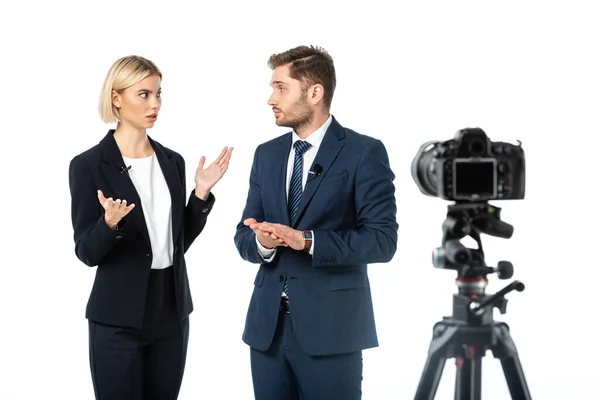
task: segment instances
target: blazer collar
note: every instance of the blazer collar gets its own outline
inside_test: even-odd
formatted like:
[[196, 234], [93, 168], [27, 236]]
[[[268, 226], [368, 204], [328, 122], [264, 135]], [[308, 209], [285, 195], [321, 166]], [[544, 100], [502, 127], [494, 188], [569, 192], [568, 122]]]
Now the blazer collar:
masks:
[[[115, 129], [111, 129], [99, 143], [103, 161], [102, 168], [109, 184], [115, 193], [127, 200], [129, 204], [134, 203], [137, 205], [130, 214], [135, 224], [150, 247], [150, 241], [140, 198], [128, 174], [123, 173], [125, 165], [114, 136]], [[148, 136], [148, 140], [153, 148], [170, 192], [172, 203], [172, 220], [173, 240], [176, 244], [183, 220], [184, 203], [185, 199], [184, 187], [181, 181], [183, 171], [179, 171], [174, 157], [160, 144]]]

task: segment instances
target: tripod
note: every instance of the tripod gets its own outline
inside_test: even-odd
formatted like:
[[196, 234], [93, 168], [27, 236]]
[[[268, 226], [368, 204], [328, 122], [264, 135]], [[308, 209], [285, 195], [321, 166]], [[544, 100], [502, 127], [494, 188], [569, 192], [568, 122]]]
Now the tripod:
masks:
[[[530, 400], [531, 398], [516, 347], [510, 335], [508, 324], [493, 320], [493, 308], [497, 307], [503, 315], [506, 311], [507, 300], [503, 297], [512, 290], [523, 291], [525, 286], [519, 281], [513, 282], [494, 294], [486, 296], [487, 274], [496, 273], [500, 279], [510, 279], [514, 273], [511, 262], [501, 261], [496, 268], [486, 266], [480, 237], [480, 233], [506, 238], [512, 236], [512, 226], [500, 220], [500, 208], [484, 203], [465, 203], [448, 206], [448, 216], [443, 224], [444, 235], [441, 246], [433, 251], [433, 265], [438, 268], [458, 270], [456, 282], [460, 293], [453, 295], [453, 312], [451, 317], [446, 317], [434, 324], [432, 337], [426, 361], [416, 393], [415, 400], [434, 400], [447, 358], [456, 358], [455, 400], [481, 400], [481, 388], [482, 359], [487, 351], [491, 350], [495, 358], [500, 360], [511, 398], [517, 400]], [[479, 249], [468, 249], [458, 241], [467, 234], [475, 239]]]

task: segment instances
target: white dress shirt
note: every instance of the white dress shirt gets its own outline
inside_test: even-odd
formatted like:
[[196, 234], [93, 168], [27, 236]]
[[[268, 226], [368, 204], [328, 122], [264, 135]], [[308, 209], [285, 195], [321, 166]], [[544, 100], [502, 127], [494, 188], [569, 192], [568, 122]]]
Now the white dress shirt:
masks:
[[173, 265], [173, 248], [171, 204], [170, 192], [155, 153], [149, 157], [141, 158], [133, 158], [123, 157], [125, 164], [131, 167], [128, 172], [141, 201], [141, 205], [135, 205], [142, 208], [149, 236], [153, 256], [151, 269], [163, 269]]
[[[332, 121], [332, 116], [330, 115], [326, 122], [319, 128], [308, 136], [308, 137], [304, 140], [312, 145], [303, 155], [302, 189], [303, 187], [303, 191], [307, 181], [309, 171], [314, 161], [325, 134]], [[294, 143], [299, 140], [302, 140], [294, 130], [292, 133], [292, 142], [287, 166], [286, 185], [286, 200], [287, 198], [292, 174], [295, 155]], [[270, 262], [275, 255], [277, 248], [267, 249], [261, 245], [256, 237], [257, 248], [259, 253], [265, 262]], [[311, 256], [313, 255], [315, 238], [313, 233], [313, 240], [309, 252]]]

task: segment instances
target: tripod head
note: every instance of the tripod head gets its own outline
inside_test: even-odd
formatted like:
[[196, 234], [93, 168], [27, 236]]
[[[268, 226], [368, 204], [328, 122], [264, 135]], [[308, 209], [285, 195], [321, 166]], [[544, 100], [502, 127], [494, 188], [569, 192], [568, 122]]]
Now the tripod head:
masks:
[[[447, 216], [442, 225], [443, 233], [442, 246], [434, 249], [432, 256], [433, 265], [437, 268], [457, 270], [456, 284], [460, 295], [473, 299], [482, 299], [482, 302], [473, 301], [470, 306], [472, 312], [479, 313], [483, 312], [485, 306], [490, 305], [497, 307], [503, 315], [506, 311], [507, 300], [503, 296], [512, 290], [523, 291], [525, 286], [520, 282], [515, 281], [497, 293], [491, 296], [486, 296], [485, 291], [488, 281], [488, 274], [496, 273], [499, 279], [511, 279], [514, 271], [512, 263], [508, 261], [500, 261], [495, 268], [486, 265], [481, 238], [481, 234], [509, 239], [513, 233], [513, 226], [501, 220], [500, 215], [501, 208], [491, 205], [486, 201], [480, 202], [458, 202], [448, 206]], [[466, 247], [459, 241], [468, 235], [476, 241], [478, 248], [474, 249]]]

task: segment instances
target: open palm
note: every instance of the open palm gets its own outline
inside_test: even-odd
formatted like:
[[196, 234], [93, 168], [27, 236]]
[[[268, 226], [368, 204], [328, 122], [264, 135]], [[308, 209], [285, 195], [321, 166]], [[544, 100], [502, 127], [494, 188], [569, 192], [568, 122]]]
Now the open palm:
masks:
[[225, 147], [217, 159], [205, 169], [204, 166], [206, 160], [205, 155], [201, 157], [195, 176], [196, 187], [204, 192], [208, 193], [223, 176], [228, 168], [233, 147]]

